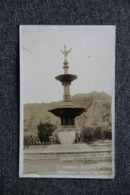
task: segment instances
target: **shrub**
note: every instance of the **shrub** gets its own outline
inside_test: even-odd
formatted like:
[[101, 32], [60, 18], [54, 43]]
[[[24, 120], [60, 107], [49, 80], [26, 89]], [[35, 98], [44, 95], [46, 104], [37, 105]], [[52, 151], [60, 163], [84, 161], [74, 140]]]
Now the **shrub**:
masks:
[[81, 137], [83, 142], [86, 142], [94, 140], [93, 139], [93, 128], [88, 126], [87, 127], [83, 126], [81, 130]]
[[24, 137], [24, 148], [27, 148], [25, 147], [29, 148], [29, 145], [34, 145], [39, 144], [39, 139], [37, 135], [33, 134], [25, 134]]
[[55, 144], [60, 144], [60, 140], [59, 139], [57, 131], [56, 133], [55, 131], [52, 135], [52, 143]]
[[101, 139], [102, 137], [102, 131], [101, 126], [96, 126], [94, 129], [94, 137], [98, 139]]

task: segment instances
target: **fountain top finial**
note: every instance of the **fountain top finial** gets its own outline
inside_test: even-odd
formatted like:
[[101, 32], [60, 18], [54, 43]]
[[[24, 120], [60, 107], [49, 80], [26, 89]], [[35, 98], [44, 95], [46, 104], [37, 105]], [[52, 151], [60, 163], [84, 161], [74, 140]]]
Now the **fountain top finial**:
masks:
[[71, 47], [69, 50], [66, 50], [66, 45], [64, 45], [64, 51], [61, 50], [61, 51], [64, 55], [64, 60], [67, 61], [67, 57], [70, 52], [72, 49]]

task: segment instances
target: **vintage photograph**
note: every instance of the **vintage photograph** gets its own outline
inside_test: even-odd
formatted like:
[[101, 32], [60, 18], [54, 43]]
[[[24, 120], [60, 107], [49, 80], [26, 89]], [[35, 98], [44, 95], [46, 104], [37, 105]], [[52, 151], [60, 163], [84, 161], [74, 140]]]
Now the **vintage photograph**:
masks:
[[33, 25], [22, 25], [20, 28], [20, 136], [19, 177], [41, 177], [64, 178], [96, 178], [113, 179], [115, 176], [115, 129], [114, 127], [115, 119], [115, 50], [116, 30], [114, 25], [83, 25], [79, 26]]

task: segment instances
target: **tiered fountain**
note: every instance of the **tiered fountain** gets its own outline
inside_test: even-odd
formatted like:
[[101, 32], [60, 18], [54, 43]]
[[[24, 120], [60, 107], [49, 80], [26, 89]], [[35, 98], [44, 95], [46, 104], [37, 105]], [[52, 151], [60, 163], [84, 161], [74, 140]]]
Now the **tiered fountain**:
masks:
[[69, 74], [68, 71], [69, 67], [68, 64], [67, 57], [71, 50], [71, 49], [67, 51], [66, 48], [66, 46], [64, 46], [64, 51], [61, 52], [64, 54], [64, 62], [63, 64], [64, 74], [59, 75], [54, 78], [62, 83], [64, 90], [63, 99], [63, 103], [61, 107], [55, 108], [48, 111], [52, 113], [56, 116], [60, 117], [61, 121], [61, 129], [59, 129], [58, 137], [59, 137], [61, 145], [62, 144], [73, 144], [75, 140], [76, 131], [77, 131], [75, 124], [75, 118], [83, 113], [83, 112], [87, 110], [83, 107], [76, 107], [71, 101], [70, 88], [71, 82], [77, 79], [77, 75]]

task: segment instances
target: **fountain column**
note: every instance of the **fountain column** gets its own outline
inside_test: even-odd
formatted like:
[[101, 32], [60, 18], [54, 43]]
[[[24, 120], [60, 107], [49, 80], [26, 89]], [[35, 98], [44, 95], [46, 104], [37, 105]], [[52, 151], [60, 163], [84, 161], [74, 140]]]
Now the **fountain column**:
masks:
[[71, 49], [67, 51], [66, 48], [66, 46], [64, 46], [64, 51], [61, 52], [64, 54], [64, 60], [63, 64], [64, 74], [59, 75], [55, 77], [56, 79], [57, 80], [61, 82], [63, 86], [63, 103], [61, 107], [52, 109], [48, 111], [61, 118], [61, 125], [62, 127], [58, 134], [60, 141], [63, 144], [70, 144], [74, 143], [75, 138], [75, 134], [77, 130], [75, 126], [75, 118], [83, 113], [86, 109], [82, 107], [76, 107], [71, 101], [70, 88], [71, 82], [77, 79], [77, 75], [69, 74], [68, 71], [69, 68], [67, 58], [68, 55], [71, 50]]

